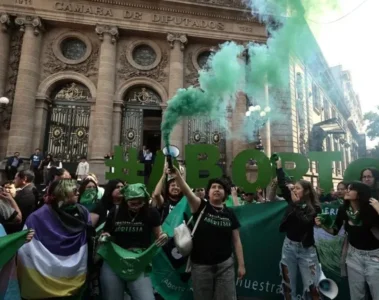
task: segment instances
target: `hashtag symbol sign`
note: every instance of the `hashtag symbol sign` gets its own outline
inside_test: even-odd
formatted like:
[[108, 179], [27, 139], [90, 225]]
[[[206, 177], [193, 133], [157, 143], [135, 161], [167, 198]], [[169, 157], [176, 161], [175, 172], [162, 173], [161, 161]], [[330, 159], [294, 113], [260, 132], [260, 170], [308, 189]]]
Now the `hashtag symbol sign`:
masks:
[[108, 159], [105, 161], [105, 165], [111, 168], [113, 168], [114, 172], [106, 172], [105, 177], [107, 180], [118, 179], [125, 181], [130, 184], [139, 183], [144, 183], [144, 177], [138, 175], [139, 171], [144, 171], [144, 165], [138, 162], [138, 154], [137, 149], [133, 148], [129, 148], [127, 152], [127, 159], [125, 159], [123, 152], [123, 146], [115, 146], [113, 159]]

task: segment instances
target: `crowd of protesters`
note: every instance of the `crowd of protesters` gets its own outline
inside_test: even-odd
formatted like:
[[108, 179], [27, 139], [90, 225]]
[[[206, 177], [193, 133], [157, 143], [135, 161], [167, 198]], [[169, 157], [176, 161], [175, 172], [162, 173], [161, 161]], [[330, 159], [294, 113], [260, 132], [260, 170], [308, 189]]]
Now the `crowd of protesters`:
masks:
[[[96, 176], [90, 173], [85, 158], [81, 160], [80, 172], [76, 174], [79, 180], [72, 179], [70, 174], [49, 154], [45, 159], [37, 151], [31, 156], [30, 170], [18, 170], [21, 160], [17, 152], [7, 163], [7, 175], [15, 177], [3, 185], [0, 195], [0, 221], [8, 235], [27, 229], [32, 230], [28, 236], [28, 242], [18, 251], [17, 266], [21, 299], [63, 299], [80, 295], [82, 299], [96, 299], [101, 295], [103, 299], [122, 300], [145, 300], [162, 299], [154, 291], [152, 283], [147, 273], [141, 272], [137, 278], [127, 281], [111, 262], [96, 255], [96, 249], [106, 241], [111, 241], [121, 249], [132, 251], [144, 251], [154, 244], [158, 247], [166, 246], [173, 242], [162, 230], [162, 225], [167, 217], [181, 201], [187, 201], [197, 227], [193, 239], [193, 247], [188, 259], [193, 286], [194, 300], [237, 300], [235, 277], [242, 278], [246, 274], [243, 249], [239, 234], [240, 224], [231, 206], [261, 204], [276, 201], [286, 201], [288, 205], [278, 230], [285, 233], [280, 266], [284, 299], [296, 299], [298, 272], [302, 275], [304, 299], [323, 299], [318, 287], [318, 280], [321, 271], [314, 239], [314, 226], [318, 226], [332, 234], [337, 234], [343, 225], [347, 234], [345, 246], [347, 274], [349, 280], [351, 299], [363, 299], [368, 296], [379, 300], [379, 289], [377, 283], [379, 279], [379, 202], [379, 172], [373, 168], [362, 170], [361, 181], [338, 184], [337, 190], [325, 195], [306, 180], [292, 181], [285, 176], [280, 159], [276, 161], [277, 176], [267, 189], [258, 189], [256, 193], [245, 193], [233, 184], [229, 178], [210, 179], [206, 188], [189, 187], [184, 177], [182, 170], [165, 165], [161, 177], [150, 197], [144, 184], [128, 184], [121, 180], [110, 180], [104, 188], [99, 186]], [[322, 223], [320, 202], [337, 202], [340, 206], [335, 223], [331, 229]], [[47, 168], [46, 188], [39, 191], [34, 184], [36, 172], [43, 172]]]

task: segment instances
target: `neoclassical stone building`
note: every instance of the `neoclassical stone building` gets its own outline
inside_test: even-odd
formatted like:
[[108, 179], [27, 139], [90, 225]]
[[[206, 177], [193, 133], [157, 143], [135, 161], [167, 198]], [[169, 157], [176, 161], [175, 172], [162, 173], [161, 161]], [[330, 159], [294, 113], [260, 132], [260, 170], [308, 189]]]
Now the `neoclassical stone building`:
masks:
[[[10, 98], [10, 104], [1, 108], [0, 157], [8, 157], [18, 150], [22, 157], [29, 157], [36, 147], [59, 158], [69, 167], [73, 167], [81, 156], [86, 156], [90, 162], [91, 168], [103, 180], [105, 170], [104, 156], [112, 151], [114, 145], [140, 148], [144, 144], [156, 149], [161, 147], [160, 123], [168, 100], [180, 88], [196, 84], [198, 71], [205, 63], [210, 53], [226, 40], [233, 40], [240, 43], [251, 41], [264, 43], [267, 38], [265, 27], [254, 19], [240, 0], [137, 0], [131, 1], [107, 0], [67, 1], [43, 0], [3, 0], [0, 9], [0, 95]], [[342, 120], [349, 120], [349, 110], [332, 95], [323, 94], [323, 87], [312, 79], [311, 72], [294, 58], [287, 74], [291, 78], [289, 90], [281, 94], [283, 112], [289, 116], [279, 124], [267, 124], [261, 133], [263, 146], [268, 155], [273, 151], [306, 152], [314, 124], [327, 118], [319, 117], [327, 111], [313, 105], [315, 101], [308, 90], [330, 103], [331, 114], [335, 111]], [[172, 142], [182, 150], [187, 143], [211, 143], [219, 146], [223, 164], [227, 171], [234, 156], [250, 145], [240, 140], [226, 141], [226, 134], [217, 123], [204, 120], [191, 119], [182, 121], [172, 133]], [[240, 95], [235, 109], [229, 112], [228, 119], [232, 131], [241, 126], [248, 104], [245, 95]], [[332, 145], [354, 145], [360, 129], [353, 134], [346, 124], [345, 129], [348, 134], [334, 135]], [[346, 164], [353, 152], [346, 149]], [[310, 176], [318, 177], [316, 171], [311, 169]], [[299, 112], [299, 100], [302, 105]]]

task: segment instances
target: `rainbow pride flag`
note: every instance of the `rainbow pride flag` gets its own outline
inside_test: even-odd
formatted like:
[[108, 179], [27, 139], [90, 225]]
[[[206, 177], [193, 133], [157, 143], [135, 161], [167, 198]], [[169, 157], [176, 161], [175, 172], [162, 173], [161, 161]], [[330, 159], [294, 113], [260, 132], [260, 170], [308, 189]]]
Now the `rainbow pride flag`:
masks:
[[25, 224], [25, 228], [35, 229], [35, 235], [32, 241], [24, 245], [18, 252], [18, 275], [21, 292], [21, 296], [26, 299], [44, 299], [48, 298], [74, 296], [80, 293], [86, 281], [88, 249], [87, 240], [85, 230], [78, 233], [70, 233], [48, 204], [44, 206], [29, 216]]

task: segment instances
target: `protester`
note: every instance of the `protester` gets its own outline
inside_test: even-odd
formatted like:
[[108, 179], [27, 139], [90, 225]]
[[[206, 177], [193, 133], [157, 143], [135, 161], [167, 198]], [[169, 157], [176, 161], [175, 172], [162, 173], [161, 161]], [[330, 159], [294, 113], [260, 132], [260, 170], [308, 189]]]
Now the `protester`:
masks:
[[57, 176], [58, 172], [60, 171], [57, 171], [63, 169], [63, 166], [61, 161], [59, 160], [57, 160], [52, 157], [49, 163], [46, 168], [47, 168], [48, 174], [48, 180], [47, 185], [54, 180], [54, 177]]
[[[36, 188], [33, 183], [34, 179], [34, 173], [29, 170], [17, 172], [15, 179], [15, 187], [19, 189], [16, 193], [16, 195], [14, 199], [21, 211], [23, 219], [19, 224], [8, 224], [4, 226], [8, 234], [17, 232], [23, 230], [24, 223], [28, 216], [36, 209], [38, 202], [38, 192]], [[9, 194], [8, 194], [8, 200], [13, 197]]]
[[76, 175], [78, 180], [82, 180], [86, 178], [84, 177], [87, 177], [89, 173], [89, 164], [86, 159], [86, 157], [82, 157], [79, 163], [78, 164], [76, 171]]
[[119, 205], [123, 198], [123, 196], [120, 191], [124, 186], [122, 180], [119, 180], [110, 180], [105, 187], [104, 195], [103, 196], [91, 213], [91, 220], [94, 227], [98, 226], [104, 223], [106, 219], [108, 212], [112, 209], [114, 205]]
[[169, 171], [170, 175], [175, 179], [182, 192], [187, 198], [190, 207], [195, 219], [204, 215], [200, 221], [193, 238], [193, 247], [190, 258], [192, 263], [192, 272], [193, 292], [195, 300], [236, 300], [236, 296], [235, 275], [233, 253], [233, 246], [237, 258], [238, 266], [238, 278], [241, 279], [245, 274], [245, 267], [242, 246], [238, 229], [240, 225], [233, 211], [224, 205], [224, 203], [229, 193], [229, 186], [223, 181], [219, 179], [211, 179], [208, 183], [206, 194], [209, 200], [201, 199], [194, 194], [181, 175], [178, 169], [174, 167], [174, 170]]
[[378, 170], [374, 168], [367, 168], [362, 170], [360, 178], [361, 181], [369, 186], [371, 190], [371, 196], [376, 199], [379, 199], [379, 170]]
[[90, 224], [89, 212], [84, 207], [77, 203], [78, 194], [75, 180], [65, 179], [64, 180], [54, 181], [49, 187], [47, 195], [47, 203], [29, 216], [25, 223], [25, 228], [33, 228], [35, 232], [34, 239], [19, 250], [18, 255], [18, 268], [22, 299], [47, 299], [79, 295], [86, 282], [88, 258], [87, 228]]
[[98, 188], [97, 184], [94, 180], [89, 177], [86, 177], [88, 178], [81, 182], [79, 189], [79, 194], [78, 198], [79, 203], [85, 207], [90, 211], [94, 209], [97, 204], [99, 200], [98, 195]]
[[8, 158], [7, 161], [5, 169], [6, 171], [7, 178], [8, 180], [12, 180], [15, 178], [16, 172], [17, 174], [19, 167], [23, 164], [23, 160], [24, 159], [20, 158], [20, 154], [19, 152], [15, 152], [13, 156]]
[[98, 191], [98, 199], [101, 199], [103, 197], [104, 193], [104, 188], [100, 186], [99, 187], [99, 182], [97, 176], [93, 173], [88, 173], [88, 177], [87, 175], [86, 179], [91, 179], [95, 181], [97, 185]]
[[49, 177], [49, 171], [48, 167], [53, 160], [53, 158], [51, 154], [48, 154], [41, 162], [39, 166], [39, 168], [43, 173], [43, 181], [44, 185], [48, 185], [49, 183], [50, 178]]
[[40, 149], [38, 148], [36, 148], [34, 154], [31, 155], [30, 160], [30, 169], [35, 175], [35, 182], [36, 184], [40, 184], [41, 183], [40, 168], [41, 163], [43, 159], [43, 155], [40, 153]]
[[[344, 253], [343, 260], [346, 260], [347, 270], [351, 299], [366, 299], [371, 292], [373, 299], [379, 299], [379, 270], [378, 266], [379, 250], [379, 202], [375, 199], [371, 198], [371, 190], [369, 186], [363, 183], [357, 181], [350, 184], [345, 195], [345, 199], [344, 203], [339, 210], [334, 225], [332, 229], [325, 227], [318, 216], [315, 220], [316, 225], [321, 227], [330, 233], [336, 235], [343, 225], [347, 233], [347, 241]], [[365, 290], [368, 283], [369, 291]]]
[[280, 231], [286, 233], [286, 237], [283, 245], [281, 263], [280, 261], [282, 280], [283, 278], [282, 288], [285, 299], [297, 300], [297, 270], [299, 269], [302, 278], [304, 298], [318, 299], [322, 299], [318, 289], [318, 282], [320, 274], [319, 260], [315, 246], [314, 233], [315, 218], [321, 211], [317, 195], [310, 182], [303, 180], [299, 180], [294, 185], [286, 183], [285, 175], [280, 158], [276, 163], [277, 165], [277, 172], [278, 184], [282, 192], [284, 199], [289, 203], [280, 226]]
[[[123, 198], [119, 205], [112, 209], [107, 218], [102, 236], [112, 237], [114, 243], [124, 249], [135, 251], [138, 249], [148, 249], [152, 242], [151, 238], [153, 234], [157, 245], [161, 246], [166, 242], [168, 238], [167, 234], [163, 233], [160, 224], [160, 216], [157, 210], [148, 206], [148, 202], [150, 197], [144, 184], [132, 184], [123, 189]], [[132, 299], [155, 300], [152, 284], [150, 278], [143, 273], [134, 281], [124, 282], [106, 262], [104, 261], [101, 271], [101, 285], [104, 299], [124, 300], [125, 286], [126, 285], [131, 295]]]

